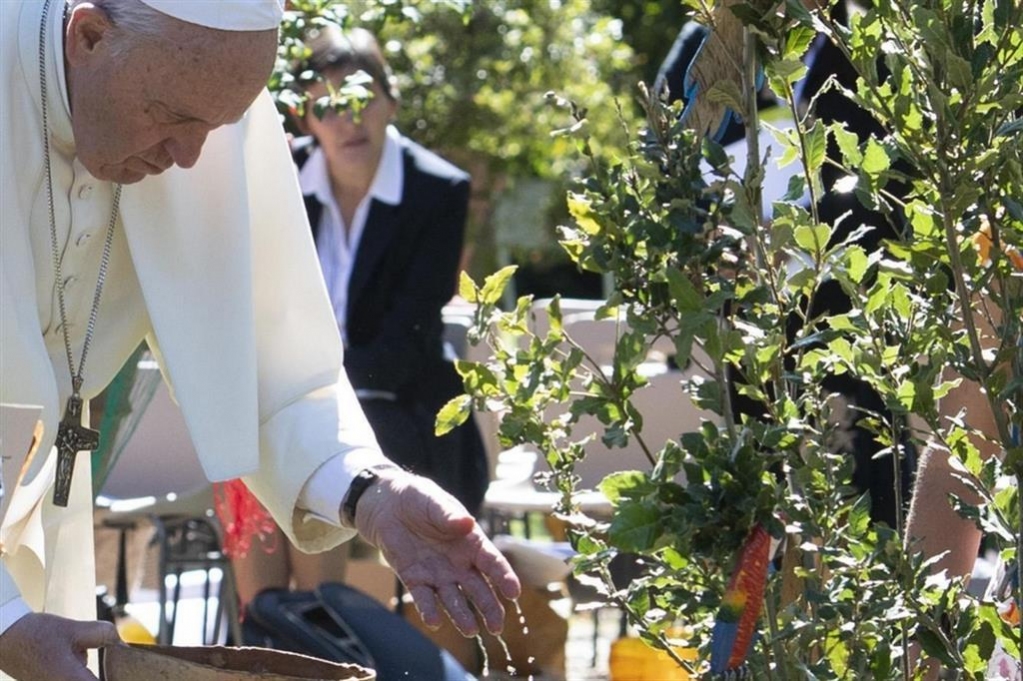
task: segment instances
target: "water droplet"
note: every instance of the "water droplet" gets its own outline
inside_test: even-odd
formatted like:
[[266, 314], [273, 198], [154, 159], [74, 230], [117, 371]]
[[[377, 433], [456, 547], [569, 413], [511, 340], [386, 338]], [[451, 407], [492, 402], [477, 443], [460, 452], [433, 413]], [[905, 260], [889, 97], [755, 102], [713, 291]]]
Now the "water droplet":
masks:
[[513, 665], [513, 660], [507, 643], [501, 635], [496, 635], [495, 638], [500, 645], [504, 653], [507, 664], [505, 669], [514, 676], [517, 672], [516, 668]]
[[523, 634], [524, 636], [528, 636], [529, 632], [529, 628], [526, 624], [526, 619], [520, 604], [518, 600], [515, 600], [514, 603], [518, 617], [519, 624], [521, 625]]
[[489, 677], [489, 661], [486, 649], [481, 635], [477, 635], [475, 638], [479, 648], [482, 658], [482, 677]]

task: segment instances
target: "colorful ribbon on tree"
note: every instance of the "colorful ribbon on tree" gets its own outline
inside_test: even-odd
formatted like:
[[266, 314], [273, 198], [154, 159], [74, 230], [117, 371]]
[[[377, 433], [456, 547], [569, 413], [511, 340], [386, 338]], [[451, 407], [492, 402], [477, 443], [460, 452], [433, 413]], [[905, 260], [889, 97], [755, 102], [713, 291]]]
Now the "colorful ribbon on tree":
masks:
[[710, 672], [715, 679], [739, 679], [746, 678], [748, 671], [745, 663], [756, 634], [756, 625], [763, 607], [767, 579], [771, 568], [772, 538], [759, 523], [751, 531], [742, 546], [731, 578], [717, 615], [711, 639], [711, 655]]

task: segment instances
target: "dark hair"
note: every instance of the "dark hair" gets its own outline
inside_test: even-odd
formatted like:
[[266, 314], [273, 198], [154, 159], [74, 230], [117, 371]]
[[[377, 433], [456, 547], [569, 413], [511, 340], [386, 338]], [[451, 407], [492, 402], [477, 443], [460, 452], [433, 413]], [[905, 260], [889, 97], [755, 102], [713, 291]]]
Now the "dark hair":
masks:
[[308, 76], [310, 72], [321, 76], [331, 71], [350, 70], [363, 70], [376, 82], [387, 97], [394, 102], [398, 99], [398, 93], [394, 78], [377, 40], [370, 31], [360, 28], [355, 28], [343, 31], [333, 28], [326, 28], [318, 31], [305, 41], [312, 54], [301, 63], [294, 75], [300, 85], [307, 86], [313, 81]]

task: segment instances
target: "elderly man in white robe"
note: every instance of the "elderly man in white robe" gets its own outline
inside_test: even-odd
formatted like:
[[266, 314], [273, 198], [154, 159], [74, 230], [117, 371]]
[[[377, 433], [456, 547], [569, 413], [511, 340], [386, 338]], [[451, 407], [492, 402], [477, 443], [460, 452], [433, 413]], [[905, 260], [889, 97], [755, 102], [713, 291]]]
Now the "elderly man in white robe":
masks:
[[280, 0], [6, 0], [0, 3], [0, 69], [3, 95], [0, 120], [0, 403], [41, 406], [42, 438], [31, 461], [0, 432], [1, 453], [22, 467], [17, 480], [4, 480], [4, 514], [0, 532], [0, 670], [14, 679], [88, 681], [87, 650], [118, 642], [114, 628], [95, 620], [88, 454], [74, 455], [96, 437], [82, 429], [84, 404], [104, 388], [140, 341], [147, 340], [177, 398], [205, 473], [212, 481], [242, 477], [300, 549], [325, 550], [360, 533], [380, 548], [405, 583], [428, 625], [440, 625], [443, 611], [466, 636], [478, 632], [476, 609], [486, 629], [499, 632], [503, 618], [502, 598], [516, 598], [520, 587], [509, 566], [460, 504], [431, 483], [387, 465], [342, 370], [341, 346], [323, 283], [284, 136], [264, 85], [274, 61]]

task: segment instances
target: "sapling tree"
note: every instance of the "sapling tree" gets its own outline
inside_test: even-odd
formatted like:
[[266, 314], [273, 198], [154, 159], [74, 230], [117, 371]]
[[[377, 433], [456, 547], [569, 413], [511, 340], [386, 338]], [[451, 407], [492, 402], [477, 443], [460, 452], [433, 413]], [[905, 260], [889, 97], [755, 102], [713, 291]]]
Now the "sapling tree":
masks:
[[[611, 158], [594, 150], [583, 104], [550, 95], [569, 120], [557, 134], [574, 140], [589, 166], [567, 198], [574, 224], [561, 228], [561, 244], [581, 268], [612, 275], [616, 288], [597, 315], [621, 320], [613, 366], [602, 367], [564, 331], [557, 299], [548, 308], [549, 330], [537, 335], [528, 298], [507, 312], [498, 305], [507, 269], [478, 284], [464, 277], [461, 294], [478, 305], [474, 337], [493, 348], [488, 361], [459, 364], [468, 393], [440, 413], [441, 429], [467, 417], [470, 408], [500, 410], [502, 443], [535, 446], [550, 467], [542, 481], [561, 494], [557, 511], [569, 525], [577, 571], [598, 583], [607, 599], [625, 609], [643, 637], [694, 674], [708, 670], [713, 622], [754, 589], [729, 588], [728, 577], [747, 536], [760, 527], [780, 545], [748, 665], [757, 678], [912, 678], [921, 673], [913, 646], [966, 678], [983, 678], [995, 643], [1019, 660], [1020, 637], [996, 606], [967, 595], [959, 578], [931, 574], [931, 563], [905, 538], [905, 528], [870, 522], [870, 499], [851, 487], [852, 462], [839, 446], [850, 405], [823, 387], [834, 375], [853, 375], [878, 393], [885, 409], [852, 415], [882, 443], [897, 482], [910, 447], [946, 449], [977, 498], [949, 500], [994, 538], [1005, 561], [1019, 555], [1020, 515], [1023, 276], [1023, 184], [1020, 111], [1023, 106], [1023, 9], [1011, 1], [894, 0], [853, 14], [847, 25], [833, 20], [830, 6], [806, 8], [802, 2], [728, 3], [744, 27], [736, 79], [716, 83], [699, 95], [725, 104], [745, 121], [750, 158], [761, 159], [754, 96], [761, 74], [792, 112], [793, 128], [776, 131], [783, 161], [801, 164], [788, 194], [771, 207], [762, 206], [761, 183], [774, 168], [756, 162], [737, 172], [724, 149], [689, 130], [681, 108], [640, 87], [646, 118], [626, 156]], [[646, 387], [643, 366], [652, 345], [671, 339], [677, 367], [695, 363], [700, 371], [681, 373], [679, 389], [716, 416], [666, 442], [648, 441], [632, 398]], [[840, 123], [826, 124], [794, 97], [807, 50], [817, 35], [835, 43], [859, 74], [855, 86], [828, 85], [874, 117], [883, 132], [859, 137]], [[599, 486], [614, 508], [609, 518], [580, 511], [574, 466], [593, 444], [572, 434], [584, 416], [603, 423], [602, 446], [612, 449], [636, 442], [648, 456], [647, 468], [612, 473]], [[822, 221], [815, 206], [825, 191], [847, 192], [900, 229], [877, 250], [865, 250], [861, 240], [876, 224], [842, 229]], [[971, 415], [942, 415], [939, 400], [961, 381], [974, 381], [986, 397], [995, 432], [971, 432]], [[611, 579], [610, 561], [619, 554], [639, 555], [645, 570], [623, 587]], [[817, 304], [826, 284], [837, 282], [851, 302], [839, 313]], [[700, 658], [684, 660], [666, 634], [681, 621]], [[693, 2], [693, 15], [714, 26], [713, 3]], [[983, 458], [976, 437], [992, 440], [1002, 455]], [[840, 168], [845, 179], [825, 187], [823, 168]], [[739, 410], [739, 397], [756, 406]]]

